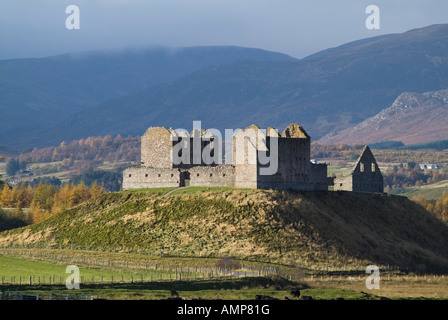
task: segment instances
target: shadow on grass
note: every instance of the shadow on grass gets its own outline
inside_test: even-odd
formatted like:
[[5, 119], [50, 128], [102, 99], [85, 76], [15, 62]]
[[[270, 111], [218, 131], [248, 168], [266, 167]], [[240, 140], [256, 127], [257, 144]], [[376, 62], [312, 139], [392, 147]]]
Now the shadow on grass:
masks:
[[[112, 290], [110, 289], [135, 291], [144, 290], [171, 290], [188, 291], [211, 290], [228, 290], [251, 289], [272, 287], [277, 290], [295, 288], [299, 287], [303, 289], [308, 287], [303, 284], [298, 284], [282, 278], [251, 277], [246, 278], [230, 279], [224, 279], [177, 281], [143, 282], [123, 283], [120, 282], [108, 283], [85, 284], [81, 283], [81, 290]], [[37, 285], [4, 285], [0, 286], [0, 291], [27, 291], [31, 290], [50, 291], [64, 290], [66, 286], [62, 284], [54, 285], [45, 284]]]

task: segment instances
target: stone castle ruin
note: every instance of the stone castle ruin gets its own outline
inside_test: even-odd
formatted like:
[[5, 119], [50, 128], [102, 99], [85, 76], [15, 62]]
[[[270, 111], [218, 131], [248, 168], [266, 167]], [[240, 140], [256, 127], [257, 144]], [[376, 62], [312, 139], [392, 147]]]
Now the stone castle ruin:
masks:
[[335, 178], [334, 181], [334, 191], [340, 190], [363, 192], [378, 192], [382, 193], [384, 189], [383, 177], [378, 165], [369, 147], [365, 146], [352, 171], [349, 175]]
[[310, 162], [310, 137], [299, 124], [290, 124], [280, 135], [274, 127], [263, 131], [256, 125], [235, 132], [231, 138], [231, 147], [228, 148], [229, 141], [223, 142], [219, 134], [212, 130], [194, 129], [191, 133], [160, 127], [150, 127], [141, 138], [141, 166], [127, 168], [123, 174], [123, 189], [195, 186], [229, 186], [243, 188], [310, 190], [328, 190], [327, 173], [327, 164], [314, 164]]

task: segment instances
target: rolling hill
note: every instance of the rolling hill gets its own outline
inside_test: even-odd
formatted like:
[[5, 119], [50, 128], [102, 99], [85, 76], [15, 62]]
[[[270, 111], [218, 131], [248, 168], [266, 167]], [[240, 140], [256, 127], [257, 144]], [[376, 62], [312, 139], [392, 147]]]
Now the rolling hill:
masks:
[[134, 135], [143, 133], [150, 125], [190, 129], [193, 120], [201, 120], [206, 128], [242, 128], [255, 123], [262, 127], [273, 126], [281, 129], [293, 121], [301, 123], [315, 140], [329, 133], [341, 131], [373, 116], [390, 105], [403, 92], [425, 92], [446, 89], [448, 85], [448, 24], [440, 24], [396, 34], [364, 39], [326, 50], [300, 60], [276, 53], [263, 52], [253, 49], [236, 48], [197, 50], [196, 54], [176, 54], [159, 58], [153, 52], [147, 60], [137, 53], [112, 54], [113, 59], [106, 54], [88, 54], [77, 60], [72, 55], [33, 60], [2, 61], [0, 72], [6, 75], [1, 86], [2, 112], [0, 143], [20, 148], [39, 146], [57, 145], [63, 140], [68, 141], [85, 137], [110, 134]]
[[369, 144], [377, 142], [390, 141], [400, 141], [407, 145], [419, 144], [439, 140], [443, 140], [448, 139], [448, 89], [444, 90], [420, 94], [413, 92], [407, 92], [400, 95], [389, 108], [385, 109], [376, 115], [362, 122], [351, 128], [346, 129], [336, 134], [325, 136], [318, 142], [324, 144], [336, 144], [340, 143], [349, 144]]
[[389, 195], [346, 192], [314, 192], [300, 193], [276, 191], [223, 188], [188, 188], [166, 195], [167, 189], [162, 189], [119, 192], [106, 194], [74, 208], [56, 215], [38, 224], [0, 233], [0, 246], [50, 247], [112, 251], [150, 252], [167, 255], [197, 257], [236, 257], [242, 259], [306, 266], [311, 268], [332, 267], [364, 267], [370, 264], [399, 266], [406, 271], [446, 272], [448, 264], [448, 226], [430, 214], [417, 204], [403, 197]]

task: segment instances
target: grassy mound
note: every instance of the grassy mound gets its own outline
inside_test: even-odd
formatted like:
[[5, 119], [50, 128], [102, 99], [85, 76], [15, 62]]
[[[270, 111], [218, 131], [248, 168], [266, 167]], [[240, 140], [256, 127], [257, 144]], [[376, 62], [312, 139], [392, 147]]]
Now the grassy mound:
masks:
[[382, 194], [370, 194], [346, 192], [297, 192], [262, 190], [249, 190], [226, 188], [187, 188], [178, 190], [166, 195], [167, 189], [143, 190], [110, 193], [59, 214], [38, 224], [0, 233], [0, 246], [19, 246], [69, 248], [121, 252], [119, 251], [198, 257], [222, 257], [231, 256], [244, 259], [305, 266], [309, 268], [366, 266], [370, 264], [399, 266], [410, 271], [448, 271], [448, 226], [427, 213], [424, 209], [406, 198]]

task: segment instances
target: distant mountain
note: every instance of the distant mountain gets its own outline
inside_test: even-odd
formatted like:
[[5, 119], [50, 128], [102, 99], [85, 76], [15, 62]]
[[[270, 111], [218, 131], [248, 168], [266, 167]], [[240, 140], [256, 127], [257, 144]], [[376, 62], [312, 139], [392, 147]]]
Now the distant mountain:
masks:
[[52, 129], [63, 119], [83, 110], [88, 110], [99, 103], [149, 87], [178, 79], [192, 72], [208, 67], [241, 60], [268, 61], [296, 61], [291, 57], [283, 54], [256, 49], [231, 46], [218, 46], [212, 47], [165, 48], [161, 47], [116, 51], [94, 52], [61, 55], [37, 59], [0, 60], [0, 143], [18, 147], [28, 147], [41, 146], [61, 142], [55, 138], [56, 130]]
[[420, 94], [412, 92], [406, 92], [400, 95], [390, 107], [385, 109], [376, 115], [362, 122], [351, 128], [346, 129], [337, 134], [324, 136], [319, 142], [323, 144], [334, 144], [338, 143], [353, 144], [366, 144], [385, 141], [400, 141], [407, 145], [423, 143], [438, 140], [448, 139], [448, 89], [443, 90]]
[[240, 128], [256, 123], [263, 127], [272, 126], [282, 128], [293, 122], [300, 122], [315, 140], [329, 133], [343, 130], [372, 116], [391, 105], [398, 95], [406, 91], [423, 92], [448, 88], [448, 25], [435, 25], [399, 34], [366, 39], [321, 52], [299, 61], [278, 61], [274, 62], [242, 61], [206, 68], [190, 74], [178, 80], [105, 102], [66, 120], [66, 128], [73, 124], [83, 134], [141, 134], [149, 125], [191, 129], [192, 120], [202, 120], [204, 127], [221, 129], [228, 128]]
[[[282, 129], [292, 122], [300, 122], [315, 140], [333, 132], [339, 132], [373, 116], [393, 103], [397, 96], [404, 92], [415, 92], [420, 93], [448, 88], [448, 23], [413, 30], [403, 33], [364, 39], [320, 52], [301, 60], [276, 55], [263, 59], [235, 59], [195, 69], [176, 79], [164, 79], [157, 84], [150, 84], [146, 88], [133, 90], [128, 85], [129, 95], [119, 89], [123, 82], [142, 71], [135, 59], [131, 56], [123, 58], [127, 62], [135, 62], [134, 69], [130, 69], [122, 81], [109, 79], [121, 76], [106, 67], [102, 76], [103, 81], [91, 80], [90, 94], [97, 89], [104, 94], [96, 100], [103, 100], [94, 106], [89, 106], [77, 111], [73, 108], [65, 117], [44, 125], [0, 132], [0, 143], [22, 147], [54, 145], [63, 140], [68, 141], [84, 137], [110, 134], [133, 135], [142, 134], [148, 126], [162, 126], [191, 129], [192, 120], [201, 120], [204, 127], [221, 129], [230, 128], [241, 128], [255, 123], [263, 127], [272, 126]], [[110, 94], [120, 92], [110, 99], [105, 98], [104, 90]], [[102, 60], [98, 59], [96, 64], [101, 65]], [[62, 76], [60, 82], [68, 81]], [[74, 84], [73, 90], [79, 87]], [[116, 86], [109, 85], [108, 81]]]

